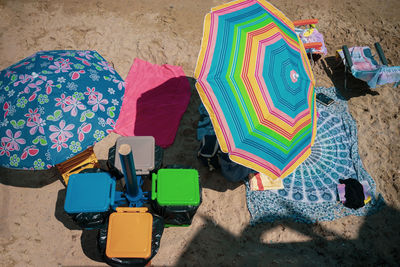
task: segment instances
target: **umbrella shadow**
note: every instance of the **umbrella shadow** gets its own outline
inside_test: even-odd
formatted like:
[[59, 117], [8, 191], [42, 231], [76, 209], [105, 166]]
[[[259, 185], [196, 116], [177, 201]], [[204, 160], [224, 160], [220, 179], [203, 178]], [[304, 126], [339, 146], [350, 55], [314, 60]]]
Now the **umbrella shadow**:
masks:
[[[182, 103], [188, 95], [184, 88], [187, 86], [188, 78], [185, 76], [172, 78], [152, 89], [141, 94], [136, 103], [135, 129], [134, 134], [136, 136], [153, 136], [159, 140], [168, 140], [174, 129], [179, 127], [179, 117], [185, 110], [184, 103]], [[157, 131], [154, 130], [155, 127]]]
[[201, 181], [201, 184], [203, 188], [207, 188], [218, 192], [225, 192], [229, 190], [232, 191], [245, 183], [241, 181], [239, 182], [232, 182], [228, 180], [222, 175], [220, 170], [219, 169], [211, 171], [208, 170], [206, 166], [202, 166], [198, 169]]
[[[164, 83], [142, 94], [137, 101], [136, 114], [135, 135], [152, 135], [150, 126], [155, 125], [160, 122], [164, 125], [169, 125], [164, 123], [168, 119], [168, 114], [164, 111], [171, 112], [181, 109], [177, 96], [165, 94], [165, 91], [170, 91], [171, 87], [183, 85], [189, 82], [191, 93], [190, 101], [178, 125], [171, 126], [177, 128], [176, 137], [174, 141], [174, 145], [164, 149], [164, 161], [163, 167], [173, 165], [189, 166], [198, 170], [202, 186], [203, 187], [222, 192], [229, 190], [233, 190], [242, 184], [229, 182], [225, 179], [221, 179], [222, 175], [218, 175], [219, 169], [211, 172], [201, 162], [197, 157], [197, 153], [201, 143], [197, 139], [197, 128], [200, 117], [198, 109], [201, 102], [200, 98], [195, 87], [196, 80], [192, 77], [186, 76], [179, 77], [170, 79]], [[165, 106], [159, 106], [155, 107], [155, 98], [160, 99], [160, 95], [166, 103]], [[161, 120], [156, 118], [149, 120], [148, 114], [155, 113], [163, 115]], [[170, 111], [168, 107], [173, 107]]]
[[[324, 265], [333, 266], [340, 265], [349, 266], [355, 263], [362, 265], [366, 264], [374, 266], [379, 265], [387, 266], [391, 265], [395, 266], [400, 260], [400, 249], [398, 245], [400, 241], [398, 230], [400, 226], [400, 211], [386, 205], [380, 212], [367, 215], [359, 230], [357, 238], [352, 239], [348, 233], [352, 230], [341, 232], [330, 230], [321, 222], [307, 224], [288, 221], [278, 221], [271, 223], [258, 224], [254, 226], [249, 225], [245, 227], [239, 236], [235, 236], [215, 223], [210, 217], [199, 214], [205, 222], [201, 229], [195, 236], [180, 257], [177, 266], [199, 265], [232, 266], [260, 266], [283, 265], [308, 266], [312, 265], [319, 266]], [[282, 235], [289, 236], [294, 231], [303, 236], [308, 241], [278, 242], [272, 242], [269, 232], [278, 227], [281, 233], [277, 235], [275, 230], [274, 239], [278, 238]], [[306, 221], [310, 219], [300, 213], [296, 214]], [[354, 228], [349, 225], [350, 230]]]
[[[327, 75], [331, 80], [335, 87], [346, 100], [348, 100], [353, 97], [368, 95], [379, 95], [379, 92], [372, 90], [371, 89], [366, 82], [356, 78], [349, 73], [345, 73], [345, 68], [343, 62], [339, 61], [336, 57], [332, 56], [330, 57], [325, 57], [321, 62], [323, 68]], [[347, 79], [347, 90], [344, 87], [345, 76]]]
[[12, 169], [0, 167], [0, 183], [7, 185], [18, 187], [36, 188], [40, 188], [44, 186], [48, 185], [58, 180], [61, 180], [61, 176], [58, 171], [56, 167], [46, 170], [22, 170]]

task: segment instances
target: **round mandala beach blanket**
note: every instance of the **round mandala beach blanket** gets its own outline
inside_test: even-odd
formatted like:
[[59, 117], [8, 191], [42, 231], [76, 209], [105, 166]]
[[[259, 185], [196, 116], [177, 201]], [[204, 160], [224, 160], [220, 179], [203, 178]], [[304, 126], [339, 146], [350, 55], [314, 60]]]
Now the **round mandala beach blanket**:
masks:
[[[317, 108], [319, 115], [317, 127], [317, 134], [311, 154], [294, 172], [283, 179], [284, 188], [279, 190], [254, 191], [250, 190], [249, 182], [246, 182], [246, 191], [247, 203], [251, 216], [251, 223], [268, 222], [285, 219], [309, 223], [317, 221], [332, 220], [351, 214], [361, 216], [374, 212], [383, 205], [383, 200], [380, 195], [377, 199], [375, 193], [376, 188], [375, 183], [371, 176], [365, 171], [358, 153], [357, 128], [354, 120], [349, 113], [346, 100], [339, 94], [335, 88], [315, 88], [316, 93], [322, 92], [335, 100], [335, 103], [328, 107], [322, 105], [318, 103]], [[346, 208], [338, 201], [337, 186], [339, 179], [346, 179], [353, 178], [361, 182], [366, 180], [371, 188], [372, 201], [361, 208], [356, 210]]]

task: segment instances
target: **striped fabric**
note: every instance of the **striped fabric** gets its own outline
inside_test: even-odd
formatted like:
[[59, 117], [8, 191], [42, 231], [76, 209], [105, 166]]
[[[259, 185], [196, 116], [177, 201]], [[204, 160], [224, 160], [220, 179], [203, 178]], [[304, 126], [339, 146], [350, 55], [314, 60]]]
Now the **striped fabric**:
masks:
[[251, 173], [253, 174], [249, 174], [249, 180], [250, 190], [260, 191], [267, 190], [271, 190], [276, 189], [274, 190], [284, 189], [283, 181], [281, 178], [277, 179], [272, 179], [266, 175], [261, 173]]
[[295, 32], [293, 23], [282, 13], [268, 2], [260, 0], [241, 0], [231, 2], [212, 9], [205, 19], [202, 43], [195, 72], [196, 87], [204, 105], [210, 115], [222, 151], [229, 154], [233, 161], [265, 174], [274, 179], [287, 176], [302, 162], [309, 156], [316, 132], [316, 112], [314, 86], [315, 83], [310, 64], [302, 43]]

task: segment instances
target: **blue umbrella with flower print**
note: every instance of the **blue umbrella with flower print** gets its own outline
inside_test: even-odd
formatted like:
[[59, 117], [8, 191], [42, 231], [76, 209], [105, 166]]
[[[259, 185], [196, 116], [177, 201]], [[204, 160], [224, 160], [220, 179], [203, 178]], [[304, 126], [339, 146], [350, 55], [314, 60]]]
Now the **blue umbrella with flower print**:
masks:
[[120, 110], [120, 106], [125, 89], [124, 81], [108, 62], [101, 55], [94, 51], [56, 50], [57, 51], [41, 51], [5, 69], [0, 72], [0, 166], [21, 169], [46, 169], [64, 161], [104, 138], [113, 129]]

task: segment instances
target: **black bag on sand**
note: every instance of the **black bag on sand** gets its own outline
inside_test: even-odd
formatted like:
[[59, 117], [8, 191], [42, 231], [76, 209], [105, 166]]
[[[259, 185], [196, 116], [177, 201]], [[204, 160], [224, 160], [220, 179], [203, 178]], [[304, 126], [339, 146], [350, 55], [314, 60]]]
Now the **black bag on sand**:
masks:
[[358, 181], [356, 179], [351, 178], [347, 179], [339, 179], [340, 184], [345, 184], [345, 196], [346, 200], [344, 204], [344, 206], [348, 207], [349, 208], [356, 209], [360, 208], [364, 206], [364, 200], [365, 198], [362, 184]]
[[151, 255], [148, 259], [140, 258], [108, 258], [105, 254], [106, 247], [107, 241], [107, 227], [99, 230], [98, 235], [98, 244], [97, 242], [99, 252], [103, 255], [105, 261], [108, 265], [113, 266], [119, 267], [126, 266], [144, 266], [150, 262], [152, 258], [156, 255], [159, 249], [160, 245], [161, 238], [164, 230], [164, 220], [162, 217], [152, 214], [153, 218], [152, 232]]
[[209, 172], [219, 168], [220, 167], [218, 157], [219, 145], [217, 140], [216, 135], [204, 135], [202, 139], [200, 145], [200, 147], [198, 153], [198, 157], [202, 162], [203, 164], [209, 168]]

